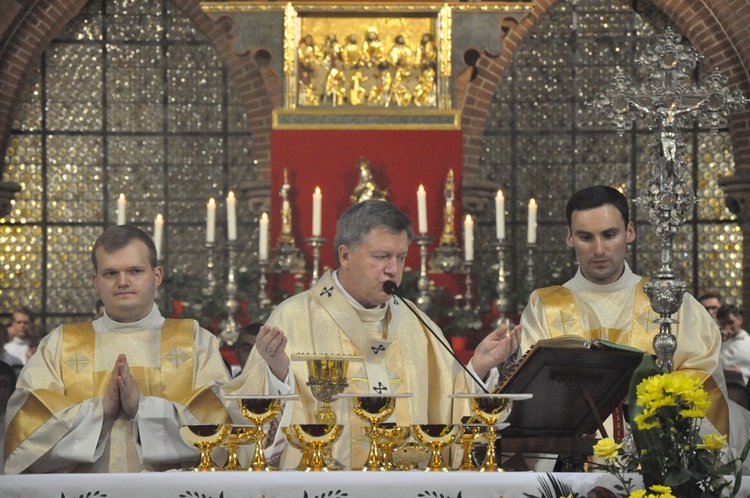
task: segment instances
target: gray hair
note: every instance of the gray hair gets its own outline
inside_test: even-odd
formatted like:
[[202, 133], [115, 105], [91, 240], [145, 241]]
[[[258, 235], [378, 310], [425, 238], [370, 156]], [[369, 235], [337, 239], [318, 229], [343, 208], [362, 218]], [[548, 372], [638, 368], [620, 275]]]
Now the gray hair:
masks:
[[392, 203], [382, 200], [367, 200], [353, 205], [346, 210], [338, 220], [336, 235], [334, 241], [334, 255], [336, 264], [340, 266], [338, 248], [343, 245], [354, 251], [358, 247], [372, 230], [376, 228], [382, 228], [391, 233], [396, 234], [406, 232], [409, 243], [414, 239], [414, 233], [411, 227], [412, 222], [401, 210]]

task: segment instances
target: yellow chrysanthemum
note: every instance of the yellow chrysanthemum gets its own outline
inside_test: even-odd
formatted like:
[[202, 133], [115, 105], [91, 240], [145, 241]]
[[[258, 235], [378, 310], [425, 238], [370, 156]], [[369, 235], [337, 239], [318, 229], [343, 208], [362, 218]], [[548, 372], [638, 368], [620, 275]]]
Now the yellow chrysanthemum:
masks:
[[613, 438], [605, 438], [598, 441], [596, 445], [593, 448], [593, 453], [595, 457], [603, 458], [610, 461], [616, 459], [618, 454], [618, 450], [622, 448], [622, 444], [617, 444]]
[[676, 498], [672, 494], [671, 487], [662, 485], [652, 485], [649, 489], [658, 494], [654, 495], [648, 495], [657, 498]]
[[630, 494], [628, 498], [645, 498], [646, 494], [646, 491], [644, 490], [635, 490]]
[[703, 443], [696, 446], [700, 449], [705, 449], [713, 451], [719, 450], [724, 447], [727, 443], [727, 436], [720, 435], [716, 433], [714, 433], [703, 436]]

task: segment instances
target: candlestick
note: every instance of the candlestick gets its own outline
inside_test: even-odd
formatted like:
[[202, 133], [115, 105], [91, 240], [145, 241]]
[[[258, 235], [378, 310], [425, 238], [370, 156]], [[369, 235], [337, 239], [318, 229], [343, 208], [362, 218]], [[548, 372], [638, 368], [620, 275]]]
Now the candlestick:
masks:
[[502, 190], [498, 190], [495, 198], [496, 218], [496, 236], [499, 241], [505, 240], [505, 229], [504, 196]]
[[228, 240], [232, 241], [236, 240], [237, 236], [236, 213], [236, 200], [233, 191], [230, 191], [226, 199], [227, 205], [227, 218]]
[[416, 302], [417, 305], [420, 310], [425, 311], [429, 308], [431, 301], [429, 294], [429, 279], [427, 273], [427, 248], [432, 242], [434, 238], [430, 236], [421, 235], [414, 238], [417, 244], [420, 248], [420, 275], [416, 285], [419, 292]]
[[270, 301], [266, 290], [267, 280], [266, 276], [268, 268], [268, 259], [264, 260], [259, 260], [258, 264], [260, 272], [259, 283], [258, 302], [258, 306], [262, 308], [270, 305]]
[[164, 222], [162, 214], [157, 214], [154, 223], [154, 234], [153, 239], [156, 250], [157, 256], [157, 260], [161, 260], [162, 250], [161, 252], [162, 247], [163, 231]]
[[327, 241], [327, 239], [319, 237], [310, 237], [306, 239], [307, 243], [313, 247], [313, 265], [310, 285], [311, 287], [319, 280], [319, 276], [320, 249]]
[[496, 287], [497, 297], [495, 301], [495, 306], [498, 316], [496, 323], [496, 327], [500, 327], [506, 325], [510, 325], [507, 317], [506, 312], [510, 311], [510, 304], [508, 296], [509, 293], [507, 277], [505, 269], [505, 251], [509, 245], [503, 240], [502, 240], [497, 243], [496, 249], [498, 253], [498, 275]]
[[268, 239], [269, 221], [267, 213], [263, 212], [261, 218], [259, 221], [259, 261], [268, 261]]
[[225, 303], [227, 314], [226, 320], [224, 321], [220, 337], [223, 343], [229, 346], [233, 346], [238, 337], [238, 325], [235, 316], [237, 305], [236, 297], [237, 287], [235, 276], [237, 248], [237, 240], [229, 240], [228, 244], [228, 274], [226, 290], [227, 290], [227, 299]]
[[472, 289], [472, 273], [471, 269], [473, 264], [473, 260], [464, 260], [462, 267], [465, 274], [465, 302], [464, 309], [472, 309], [473, 294]]
[[537, 247], [537, 243], [527, 243], [528, 252], [527, 261], [527, 266], [526, 285], [528, 289], [529, 293], [535, 289], [534, 264], [534, 258], [535, 248]]
[[528, 205], [528, 214], [527, 237], [527, 244], [536, 244], [537, 238], [537, 205], [535, 199], [531, 198]]
[[474, 257], [474, 240], [473, 229], [474, 223], [471, 215], [466, 215], [464, 223], [464, 261], [473, 261]]
[[117, 202], [117, 225], [124, 225], [126, 222], [126, 207], [127, 203], [125, 194], [120, 192]]
[[207, 242], [205, 244], [207, 256], [207, 285], [204, 290], [203, 294], [207, 296], [213, 296], [215, 288], [216, 282], [214, 272], [215, 268], [214, 255], [215, 242]]
[[316, 187], [313, 196], [313, 210], [312, 233], [312, 237], [321, 237], [322, 205], [322, 194], [320, 188]]
[[420, 234], [426, 234], [428, 230], [427, 218], [426, 197], [426, 192], [422, 184], [420, 184], [417, 192], [418, 210], [418, 227]]
[[216, 204], [215, 200], [212, 196], [207, 203], [206, 233], [206, 243], [215, 243], [215, 226], [216, 208]]

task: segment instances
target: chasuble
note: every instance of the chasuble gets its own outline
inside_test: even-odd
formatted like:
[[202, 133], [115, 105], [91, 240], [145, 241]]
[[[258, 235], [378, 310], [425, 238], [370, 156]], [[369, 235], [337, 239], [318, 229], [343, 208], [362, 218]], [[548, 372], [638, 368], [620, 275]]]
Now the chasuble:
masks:
[[[604, 285], [595, 284], [586, 279], [580, 271], [565, 284], [536, 290], [530, 296], [529, 303], [522, 313], [521, 322], [523, 328], [521, 350], [525, 351], [539, 340], [568, 334], [581, 336], [586, 339], [600, 339], [636, 348], [654, 355], [653, 338], [659, 330], [658, 315], [652, 308], [643, 287], [647, 280], [633, 273], [626, 262], [624, 272], [617, 281]], [[672, 325], [672, 333], [677, 337], [677, 349], [674, 355], [673, 370], [700, 377], [712, 401], [702, 428], [702, 433], [717, 432], [728, 436], [730, 446], [737, 454], [750, 436], [750, 413], [727, 399], [724, 376], [719, 361], [721, 338], [717, 325], [698, 301], [686, 292], [679, 311], [672, 317], [678, 322]]]
[[[439, 328], [412, 304], [395, 295], [380, 308], [365, 309], [351, 299], [329, 270], [312, 288], [285, 301], [270, 315], [267, 325], [281, 329], [288, 338], [286, 353], [290, 356], [296, 353], [357, 355], [362, 357], [362, 362], [350, 361], [348, 367], [348, 393], [410, 393], [411, 397], [397, 398], [395, 411], [390, 421], [402, 426], [420, 423], [451, 423], [460, 421], [466, 402], [448, 398], [451, 393], [463, 393], [472, 388], [461, 368], [452, 357], [437, 341], [447, 342]], [[254, 348], [240, 376], [226, 385], [222, 390], [228, 394], [299, 394], [299, 400], [285, 402], [280, 425], [315, 423], [314, 412], [321, 407], [307, 385], [308, 375], [306, 361], [292, 361], [287, 379], [283, 383], [276, 379], [258, 352]], [[333, 456], [348, 468], [364, 465], [367, 457], [367, 446], [362, 430], [366, 423], [354, 414], [350, 399], [333, 401], [331, 408], [336, 412], [337, 422], [344, 425], [344, 431], [332, 447]], [[286, 444], [279, 463], [282, 469], [295, 468], [300, 459], [300, 452]], [[435, 338], [405, 306], [412, 307], [441, 338]], [[267, 453], [283, 444], [283, 434], [279, 429]]]
[[[19, 377], [17, 389], [10, 399], [6, 418], [7, 430], [4, 451], [6, 473], [39, 472], [130, 472], [175, 468], [196, 462], [197, 451], [184, 442], [179, 434], [180, 424], [213, 424], [229, 422], [229, 415], [219, 396], [219, 385], [230, 378], [219, 353], [218, 340], [192, 320], [164, 320], [155, 304], [150, 314], [138, 322], [125, 324], [113, 321], [106, 315], [94, 321], [60, 326], [43, 339], [37, 352], [29, 361]], [[111, 378], [112, 369], [120, 353], [124, 353], [141, 393], [137, 416], [131, 420], [120, 411], [113, 420], [104, 421], [101, 397]]]

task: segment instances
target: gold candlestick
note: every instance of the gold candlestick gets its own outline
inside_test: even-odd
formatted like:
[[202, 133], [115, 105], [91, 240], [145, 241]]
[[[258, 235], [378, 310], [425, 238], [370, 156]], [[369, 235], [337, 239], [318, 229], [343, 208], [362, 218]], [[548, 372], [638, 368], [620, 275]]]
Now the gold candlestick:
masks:
[[447, 176], [444, 192], [445, 200], [445, 205], [443, 211], [443, 229], [440, 238], [438, 247], [433, 253], [430, 259], [429, 264], [430, 270], [434, 272], [451, 272], [460, 267], [460, 259], [457, 239], [455, 233], [454, 225], [455, 217], [455, 189], [454, 174], [452, 169], [450, 169]]

